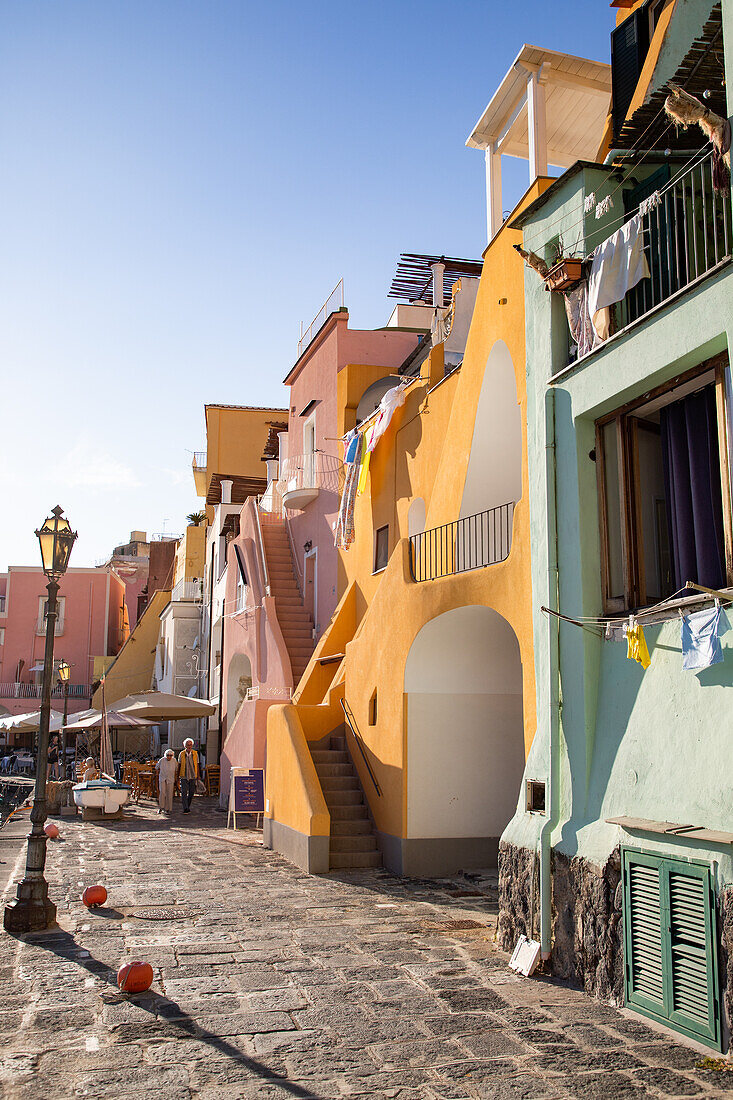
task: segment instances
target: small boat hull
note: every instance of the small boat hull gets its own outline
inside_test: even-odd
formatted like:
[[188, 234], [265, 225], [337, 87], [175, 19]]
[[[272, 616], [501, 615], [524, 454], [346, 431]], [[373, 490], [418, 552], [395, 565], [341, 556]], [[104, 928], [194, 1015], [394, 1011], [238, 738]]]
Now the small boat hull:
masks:
[[129, 801], [131, 793], [131, 787], [127, 785], [105, 780], [93, 780], [75, 785], [73, 789], [74, 803], [82, 809], [97, 809], [111, 815], [119, 812]]

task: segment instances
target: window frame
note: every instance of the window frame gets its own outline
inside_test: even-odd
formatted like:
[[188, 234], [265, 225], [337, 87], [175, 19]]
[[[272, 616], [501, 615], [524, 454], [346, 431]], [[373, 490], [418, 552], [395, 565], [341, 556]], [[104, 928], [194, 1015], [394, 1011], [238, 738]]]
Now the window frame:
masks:
[[[373, 567], [373, 574], [379, 573], [385, 570], [389, 562], [390, 553], [389, 546], [389, 524], [385, 524], [375, 529], [374, 534]], [[380, 565], [378, 561], [379, 537], [384, 532], [386, 532], [386, 555], [384, 564]]]
[[[643, 565], [639, 551], [639, 533], [641, 526], [640, 503], [638, 489], [639, 476], [637, 443], [638, 421], [633, 415], [636, 410], [655, 399], [672, 393], [676, 389], [700, 376], [714, 371], [719, 459], [722, 500], [726, 584], [733, 587], [733, 521], [728, 453], [728, 435], [725, 372], [730, 362], [727, 350], [707, 360], [595, 420], [595, 451], [601, 566], [601, 593], [603, 614], [612, 615], [648, 606]], [[611, 594], [608, 511], [606, 495], [606, 461], [602, 429], [615, 422], [618, 454], [619, 508], [621, 523], [621, 547], [624, 595], [620, 597]]]

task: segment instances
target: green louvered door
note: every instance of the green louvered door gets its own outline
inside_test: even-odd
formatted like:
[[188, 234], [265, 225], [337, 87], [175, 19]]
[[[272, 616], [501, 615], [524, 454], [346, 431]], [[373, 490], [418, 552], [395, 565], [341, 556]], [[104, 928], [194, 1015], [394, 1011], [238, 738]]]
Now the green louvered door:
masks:
[[626, 1000], [629, 1005], [659, 1020], [667, 1022], [681, 1032], [720, 1048], [720, 1035], [717, 980], [715, 911], [708, 867], [672, 860], [637, 852], [624, 851], [624, 910], [626, 969]]

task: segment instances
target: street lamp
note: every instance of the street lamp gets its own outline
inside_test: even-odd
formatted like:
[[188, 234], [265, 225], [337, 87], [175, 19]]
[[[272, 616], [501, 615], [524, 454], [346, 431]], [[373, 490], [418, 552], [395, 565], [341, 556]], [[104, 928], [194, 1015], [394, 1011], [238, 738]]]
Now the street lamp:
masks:
[[63, 715], [63, 722], [61, 734], [61, 781], [66, 780], [66, 728], [68, 716], [68, 705], [70, 674], [71, 668], [68, 662], [62, 660], [58, 666], [57, 673], [58, 679], [63, 689], [64, 704]]
[[46, 838], [43, 827], [46, 820], [46, 787], [55, 628], [57, 616], [57, 599], [60, 579], [66, 572], [72, 547], [77, 535], [71, 528], [58, 505], [36, 533], [40, 546], [44, 573], [48, 579], [47, 590], [48, 594], [42, 695], [33, 808], [30, 815], [32, 826], [28, 839], [25, 876], [17, 887], [15, 901], [6, 907], [4, 914], [4, 927], [9, 934], [17, 935], [45, 929], [55, 922], [56, 906], [48, 899], [48, 886], [44, 877], [46, 853]]

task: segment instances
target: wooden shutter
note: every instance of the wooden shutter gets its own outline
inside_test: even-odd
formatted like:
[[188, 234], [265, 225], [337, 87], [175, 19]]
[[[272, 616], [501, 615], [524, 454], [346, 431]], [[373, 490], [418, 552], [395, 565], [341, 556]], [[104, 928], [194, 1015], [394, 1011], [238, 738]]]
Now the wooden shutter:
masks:
[[669, 903], [668, 950], [669, 985], [669, 1019], [686, 1032], [714, 1041], [717, 1036], [717, 984], [714, 963], [714, 907], [711, 903], [708, 869], [687, 866], [681, 871], [670, 861], [666, 861], [664, 869]]
[[612, 97], [612, 109], [614, 142], [618, 139], [639, 79], [649, 46], [648, 23], [648, 13], [645, 5], [627, 18], [611, 33]]
[[654, 1013], [664, 1013], [665, 1006], [662, 939], [662, 925], [660, 875], [657, 859], [636, 855], [629, 860], [626, 868], [625, 895], [625, 906], [627, 913], [626, 958], [627, 980], [627, 998], [630, 1003]]
[[624, 851], [624, 921], [626, 961], [626, 1004], [656, 1019], [668, 1023], [678, 1031], [721, 1049], [717, 968], [717, 936], [714, 901], [708, 867], [636, 852]]

